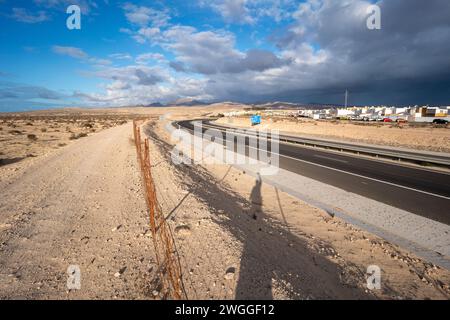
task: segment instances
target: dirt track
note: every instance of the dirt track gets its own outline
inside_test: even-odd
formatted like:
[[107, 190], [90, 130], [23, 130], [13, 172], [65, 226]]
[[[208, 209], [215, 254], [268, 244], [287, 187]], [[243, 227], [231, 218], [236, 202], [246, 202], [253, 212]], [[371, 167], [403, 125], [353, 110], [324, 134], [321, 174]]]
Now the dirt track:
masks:
[[[148, 229], [148, 221], [141, 191], [139, 172], [136, 168], [136, 154], [131, 139], [132, 130], [130, 124], [104, 131], [83, 139], [46, 157], [40, 158], [27, 168], [19, 170], [9, 177], [2, 176], [0, 183], [1, 194], [0, 205], [0, 299], [24, 298], [43, 299], [54, 298], [60, 299], [73, 298], [146, 298], [153, 293], [144, 284], [149, 283], [155, 268], [152, 259], [151, 241], [146, 233]], [[82, 290], [68, 290], [66, 285], [68, 276], [66, 272], [69, 265], [80, 265]]]

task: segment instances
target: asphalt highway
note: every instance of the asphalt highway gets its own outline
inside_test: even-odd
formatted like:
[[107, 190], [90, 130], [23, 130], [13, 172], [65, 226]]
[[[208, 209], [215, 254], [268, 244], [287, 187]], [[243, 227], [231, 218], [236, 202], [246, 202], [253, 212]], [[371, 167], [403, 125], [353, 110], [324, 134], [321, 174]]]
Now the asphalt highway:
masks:
[[[279, 166], [283, 169], [339, 188], [410, 212], [430, 219], [450, 225], [450, 174], [416, 167], [397, 164], [392, 161], [381, 161], [364, 157], [360, 157], [344, 153], [334, 152], [287, 143], [279, 143]], [[182, 121], [175, 123], [192, 133], [194, 127], [191, 121]], [[224, 134], [226, 128], [209, 123], [205, 123], [209, 129], [213, 128]], [[248, 156], [249, 142], [248, 135], [246, 140], [246, 153]], [[225, 144], [227, 135], [223, 134]], [[203, 132], [208, 128], [204, 127]]]

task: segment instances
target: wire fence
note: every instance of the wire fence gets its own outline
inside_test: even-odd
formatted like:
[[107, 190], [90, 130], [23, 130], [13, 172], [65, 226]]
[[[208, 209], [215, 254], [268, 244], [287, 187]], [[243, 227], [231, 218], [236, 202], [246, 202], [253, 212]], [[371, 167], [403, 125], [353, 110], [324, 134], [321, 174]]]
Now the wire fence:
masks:
[[[166, 217], [166, 222], [173, 229], [176, 248], [182, 270], [183, 288], [190, 300], [227, 300], [235, 298], [235, 291], [238, 280], [238, 268], [240, 261], [241, 243], [227, 227], [226, 222], [230, 220], [225, 213], [229, 209], [233, 209], [232, 217], [239, 219], [234, 214], [240, 214], [243, 210], [233, 203], [239, 203], [245, 199], [233, 201], [228, 192], [224, 192], [218, 182], [200, 166], [190, 166], [176, 165], [172, 160], [173, 145], [169, 144], [158, 132], [154, 122], [147, 122], [143, 129], [142, 134], [149, 138], [151, 149], [153, 179], [159, 203]], [[229, 169], [224, 175], [228, 175]]]
[[151, 170], [151, 166], [149, 142], [147, 138], [142, 141], [140, 129], [137, 121], [133, 122], [134, 139], [136, 147], [138, 160], [141, 171], [145, 192], [145, 198], [149, 211], [151, 232], [154, 246], [158, 270], [159, 280], [163, 299], [187, 299], [187, 295], [183, 288], [181, 268], [172, 234], [170, 227], [167, 223], [157, 199], [155, 185]]

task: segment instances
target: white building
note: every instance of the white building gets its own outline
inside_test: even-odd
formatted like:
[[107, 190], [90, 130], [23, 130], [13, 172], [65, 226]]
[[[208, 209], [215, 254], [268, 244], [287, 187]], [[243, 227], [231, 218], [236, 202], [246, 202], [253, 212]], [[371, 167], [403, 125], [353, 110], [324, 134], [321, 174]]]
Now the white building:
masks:
[[338, 109], [337, 112], [337, 117], [347, 117], [354, 116], [356, 115], [355, 110], [345, 109]]

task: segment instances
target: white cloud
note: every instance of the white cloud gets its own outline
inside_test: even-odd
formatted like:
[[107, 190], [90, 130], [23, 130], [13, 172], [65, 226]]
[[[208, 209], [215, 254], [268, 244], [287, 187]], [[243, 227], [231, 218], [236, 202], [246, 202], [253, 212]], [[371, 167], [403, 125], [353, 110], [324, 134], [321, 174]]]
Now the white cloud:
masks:
[[61, 55], [67, 56], [87, 62], [94, 65], [108, 65], [112, 63], [110, 60], [106, 59], [101, 59], [93, 57], [91, 57], [85, 52], [82, 49], [74, 47], [58, 46], [57, 45], [52, 47], [53, 52], [58, 54]]
[[109, 57], [113, 59], [122, 60], [132, 60], [132, 56], [130, 54], [126, 53], [116, 53], [114, 54], [110, 54]]
[[44, 7], [49, 9], [64, 10], [69, 6], [75, 4], [79, 6], [80, 6], [82, 14], [90, 14], [92, 10], [98, 7], [97, 2], [93, 0], [33, 0], [34, 3], [38, 6]]
[[215, 5], [215, 8], [222, 16], [227, 22], [245, 24], [251, 24], [255, 23], [255, 19], [250, 15], [249, 10], [246, 6], [247, 0], [225, 0]]
[[57, 54], [69, 56], [73, 58], [80, 59], [86, 59], [90, 56], [89, 55], [79, 48], [74, 47], [58, 46], [56, 45], [52, 47], [53, 52], [57, 53]]
[[138, 6], [127, 2], [123, 7], [126, 17], [129, 23], [139, 29], [120, 28], [120, 32], [128, 34], [137, 42], [144, 45], [147, 42], [156, 42], [160, 36], [162, 28], [168, 28], [170, 17], [167, 10], [158, 10], [153, 8], [142, 6]]
[[145, 27], [140, 29], [139, 29], [137, 33], [133, 37], [137, 42], [142, 44], [146, 42], [147, 41], [157, 41], [159, 36], [161, 32], [159, 28], [151, 27]]
[[136, 61], [137, 64], [146, 64], [150, 61], [153, 60], [159, 62], [166, 62], [164, 55], [157, 53], [145, 53], [147, 54], [142, 54], [137, 56], [135, 61]]
[[11, 17], [17, 21], [31, 24], [38, 23], [46, 21], [50, 19], [50, 16], [44, 11], [39, 11], [35, 13], [34, 14], [27, 11], [26, 9], [22, 8], [13, 8]]
[[141, 27], [146, 27], [150, 25], [154, 27], [159, 28], [167, 25], [170, 17], [166, 11], [153, 9], [153, 8], [143, 6], [139, 6], [129, 3], [128, 3], [123, 6], [127, 20], [131, 23], [137, 25]]
[[120, 28], [119, 30], [121, 33], [130, 34], [130, 35], [133, 34], [133, 31], [127, 28]]
[[190, 66], [192, 71], [204, 74], [211, 74], [219, 72], [224, 69], [230, 60], [241, 59], [244, 55], [234, 48], [235, 43], [235, 39], [234, 35], [228, 32], [198, 31], [194, 28], [177, 26], [171, 28], [164, 32], [163, 37], [167, 42], [162, 45], [167, 49], [175, 53], [178, 61]]
[[245, 24], [255, 25], [261, 18], [269, 17], [276, 22], [280, 22], [286, 19], [290, 19], [292, 10], [295, 9], [295, 4], [299, 2], [295, 0], [199, 0], [198, 4], [202, 7], [209, 7], [222, 16], [224, 22], [244, 25]]
[[[191, 77], [173, 77], [167, 69], [157, 66], [131, 65], [123, 67], [104, 67], [96, 71], [83, 73], [86, 76], [100, 78], [109, 82], [102, 84], [103, 93], [91, 93], [75, 92], [74, 96], [89, 105], [95, 105], [102, 106], [107, 105], [112, 106], [135, 105], [149, 104], [157, 102], [167, 103], [184, 97], [188, 97], [200, 100], [213, 98], [209, 95], [205, 94], [206, 79], [194, 79]], [[156, 59], [163, 59], [157, 54], [143, 54], [141, 58], [152, 57]]]

